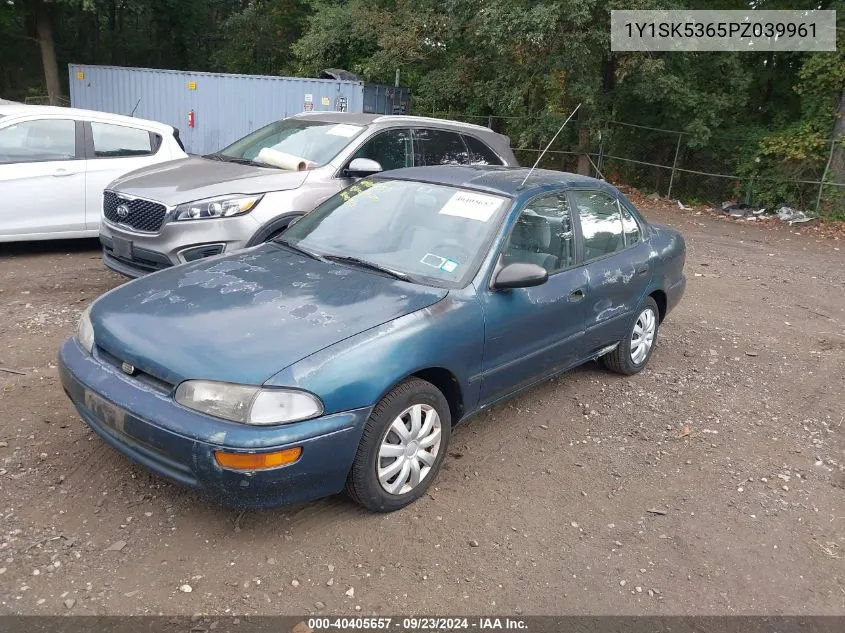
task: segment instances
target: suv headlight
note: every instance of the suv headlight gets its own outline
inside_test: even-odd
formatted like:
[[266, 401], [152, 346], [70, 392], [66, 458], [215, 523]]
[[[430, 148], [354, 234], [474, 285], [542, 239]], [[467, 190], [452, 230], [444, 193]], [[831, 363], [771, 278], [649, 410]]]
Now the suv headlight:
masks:
[[178, 221], [185, 220], [206, 219], [237, 216], [248, 212], [254, 208], [261, 199], [262, 195], [245, 196], [241, 195], [231, 195], [218, 197], [177, 205], [174, 218]]
[[77, 339], [79, 343], [89, 354], [92, 353], [94, 342], [94, 333], [90, 318], [90, 305], [82, 314], [79, 321], [77, 331]]
[[255, 425], [277, 425], [309, 419], [321, 415], [323, 411], [323, 405], [317, 397], [307, 392], [293, 389], [269, 388], [210, 381], [188, 380], [179, 385], [175, 394], [175, 400], [182, 405], [209, 415], [241, 423]]

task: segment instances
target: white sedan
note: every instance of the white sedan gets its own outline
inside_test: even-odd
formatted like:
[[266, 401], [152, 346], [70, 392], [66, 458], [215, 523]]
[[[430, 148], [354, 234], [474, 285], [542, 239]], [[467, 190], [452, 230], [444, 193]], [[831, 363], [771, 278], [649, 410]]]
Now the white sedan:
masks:
[[157, 163], [187, 157], [176, 129], [168, 125], [136, 118], [80, 109], [27, 105], [0, 105], [0, 200], [0, 242], [89, 237], [96, 237], [102, 212], [103, 191], [110, 182], [127, 172]]

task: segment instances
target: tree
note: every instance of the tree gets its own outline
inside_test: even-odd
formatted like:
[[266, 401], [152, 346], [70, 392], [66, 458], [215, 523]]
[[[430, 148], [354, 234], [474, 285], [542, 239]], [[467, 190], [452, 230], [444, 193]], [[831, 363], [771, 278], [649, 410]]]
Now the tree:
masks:
[[294, 69], [291, 52], [291, 47], [301, 35], [309, 9], [304, 0], [256, 0], [247, 4], [242, 9], [231, 14], [221, 25], [222, 40], [211, 58], [215, 67], [228, 72], [263, 74], [279, 74], [292, 73]]
[[36, 35], [41, 54], [44, 76], [50, 105], [58, 105], [61, 92], [61, 88], [53, 34], [51, 6], [41, 0], [31, 0], [30, 9], [35, 26]]

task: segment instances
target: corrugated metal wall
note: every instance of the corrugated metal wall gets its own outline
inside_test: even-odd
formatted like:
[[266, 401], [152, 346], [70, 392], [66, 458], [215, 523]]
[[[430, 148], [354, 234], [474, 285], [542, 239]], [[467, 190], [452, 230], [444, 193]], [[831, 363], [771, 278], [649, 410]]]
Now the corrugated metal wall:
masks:
[[[189, 153], [202, 154], [217, 151], [254, 130], [271, 122], [310, 109], [317, 111], [332, 111], [340, 108], [339, 98], [345, 98], [347, 112], [364, 112], [364, 86], [363, 82], [176, 71], [70, 64], [69, 68], [71, 105], [75, 107], [128, 115], [134, 111], [134, 116], [164, 122], [179, 129], [181, 139]], [[194, 128], [188, 127], [188, 114], [194, 112]]]
[[363, 100], [363, 113], [370, 113], [393, 114], [410, 114], [410, 92], [408, 88], [381, 84], [372, 84], [368, 83], [364, 85]]

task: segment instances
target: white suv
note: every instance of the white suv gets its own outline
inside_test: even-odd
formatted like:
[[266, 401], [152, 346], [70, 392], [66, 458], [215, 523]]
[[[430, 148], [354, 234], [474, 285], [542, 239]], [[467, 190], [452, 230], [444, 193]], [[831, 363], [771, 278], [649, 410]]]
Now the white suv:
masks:
[[89, 237], [96, 237], [102, 213], [103, 191], [110, 182], [132, 170], [187, 156], [178, 138], [178, 131], [168, 125], [130, 117], [85, 110], [44, 106], [0, 105], [0, 198], [3, 202], [0, 212], [0, 242]]

